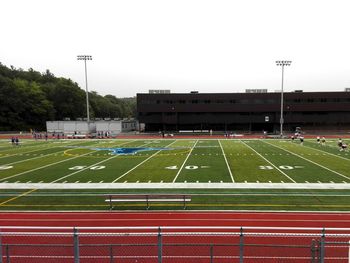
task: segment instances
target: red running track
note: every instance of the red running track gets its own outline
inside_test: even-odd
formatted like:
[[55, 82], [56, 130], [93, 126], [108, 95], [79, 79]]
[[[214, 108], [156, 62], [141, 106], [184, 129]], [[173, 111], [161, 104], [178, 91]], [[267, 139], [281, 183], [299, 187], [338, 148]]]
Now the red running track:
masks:
[[[47, 261], [64, 263], [73, 262], [72, 230], [63, 230], [67, 235], [28, 235], [22, 232], [31, 231], [24, 228], [21, 230], [5, 229], [10, 226], [71, 227], [163, 227], [162, 234], [164, 263], [207, 263], [211, 262], [209, 256], [210, 244], [214, 244], [214, 249], [216, 258], [215, 262], [227, 263], [238, 262], [240, 237], [239, 230], [220, 230], [215, 227], [246, 227], [244, 241], [247, 245], [244, 249], [245, 262], [262, 262], [266, 263], [281, 262], [310, 262], [311, 256], [311, 251], [310, 247], [313, 240], [319, 241], [321, 234], [320, 228], [350, 228], [350, 213], [284, 212], [134, 212], [4, 212], [0, 213], [0, 230], [18, 232], [18, 235], [2, 235], [2, 243], [10, 245], [10, 252], [11, 262], [47, 263]], [[111, 230], [105, 229], [91, 230], [81, 229], [79, 237], [81, 262], [85, 263], [94, 262], [102, 263], [112, 262], [109, 257], [110, 251], [108, 246], [102, 247], [97, 245], [110, 244], [116, 244], [115, 256], [119, 262], [128, 263], [134, 262], [157, 263], [157, 228], [152, 230], [124, 230], [127, 235], [114, 235], [121, 230]], [[348, 262], [348, 246], [330, 245], [326, 250], [327, 262]], [[347, 233], [347, 237], [327, 237], [326, 241], [333, 242], [348, 242], [350, 231], [346, 230], [339, 231], [327, 230], [327, 233]], [[318, 230], [282, 229], [272, 229], [272, 228], [319, 228]], [[304, 235], [296, 237], [295, 233], [317, 233], [317, 237]], [[37, 229], [33, 232], [60, 232], [52, 229], [47, 230]], [[200, 234], [189, 234], [185, 232], [203, 232]], [[112, 235], [97, 234], [105, 231]], [[271, 229], [259, 229], [258, 227], [270, 227]], [[8, 258], [3, 250], [4, 259]], [[183, 227], [180, 231], [175, 227]], [[253, 231], [250, 227], [257, 227]], [[147, 231], [146, 235], [141, 233]], [[117, 244], [128, 244], [121, 246]], [[282, 235], [278, 233], [288, 233]], [[22, 246], [17, 244], [27, 244]]]
[[231, 226], [245, 227], [249, 226], [268, 227], [307, 227], [330, 228], [350, 228], [350, 213], [292, 212], [190, 212], [186, 211], [182, 212], [113, 212], [0, 212], [0, 226], [60, 226], [93, 227], [122, 226], [126, 227], [139, 226]]

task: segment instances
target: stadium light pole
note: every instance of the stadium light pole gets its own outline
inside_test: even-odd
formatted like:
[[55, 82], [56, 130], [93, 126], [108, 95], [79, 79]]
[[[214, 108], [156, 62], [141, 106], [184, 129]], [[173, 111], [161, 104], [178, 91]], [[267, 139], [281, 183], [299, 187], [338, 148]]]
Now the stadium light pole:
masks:
[[283, 126], [284, 122], [283, 111], [284, 98], [283, 100], [284, 86], [284, 66], [290, 66], [292, 61], [289, 61], [283, 60], [281, 61], [276, 61], [276, 65], [279, 66], [281, 66], [282, 70], [282, 75], [281, 92], [281, 100], [280, 105], [281, 103], [280, 114], [280, 133], [281, 139], [283, 136]]
[[88, 55], [78, 55], [77, 58], [77, 60], [83, 60], [85, 65], [85, 78], [86, 94], [86, 104], [87, 116], [87, 120], [88, 124], [90, 122], [89, 107], [88, 89], [87, 74], [87, 65], [86, 61], [88, 60], [92, 60], [92, 56]]

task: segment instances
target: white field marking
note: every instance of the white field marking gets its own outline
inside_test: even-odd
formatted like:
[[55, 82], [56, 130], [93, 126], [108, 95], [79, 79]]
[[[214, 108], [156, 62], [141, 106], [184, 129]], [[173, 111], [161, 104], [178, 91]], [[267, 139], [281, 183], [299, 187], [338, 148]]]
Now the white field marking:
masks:
[[226, 155], [224, 151], [221, 143], [219, 139], [218, 141], [223, 154], [225, 162], [227, 166], [228, 171], [230, 175], [232, 182], [234, 183], [235, 181], [233, 177], [232, 172], [230, 168], [227, 160]]
[[240, 141], [252, 150], [267, 162], [270, 164], [282, 174], [290, 180], [295, 183], [297, 182], [294, 180], [285, 173], [271, 162], [264, 157], [264, 156], [259, 153], [254, 149], [246, 143], [244, 141]]
[[[162, 151], [161, 150], [157, 151], [157, 152], [153, 154], [149, 157], [131, 169], [120, 176], [111, 182], [114, 183], [121, 178], [128, 174], [135, 169], [141, 165], [146, 162], [150, 159], [156, 155], [160, 152]], [[175, 141], [174, 141], [166, 146], [167, 147], [168, 147], [177, 141], [176, 139]]]
[[[64, 150], [53, 153], [48, 154], [44, 155], [41, 155], [37, 156], [37, 154], [33, 154], [38, 157], [35, 157], [31, 158], [18, 161], [7, 164], [8, 165], [16, 164], [19, 163], [24, 162], [35, 159], [40, 158], [44, 156], [47, 157], [45, 156], [56, 155], [58, 153], [66, 151], [68, 149], [64, 149]], [[82, 143], [84, 142], [79, 142]], [[14, 155], [9, 155], [12, 156]], [[41, 148], [40, 150], [42, 150]]]
[[339, 152], [338, 154], [334, 154], [321, 150], [311, 147], [307, 146], [304, 146], [304, 147], [312, 149], [323, 153], [323, 155], [328, 155], [326, 154], [331, 155], [345, 160], [350, 161], [350, 159], [348, 158], [344, 158], [346, 157], [339, 156]]
[[[11, 157], [13, 156], [26, 154], [32, 152], [34, 152], [48, 149], [53, 146], [51, 145], [49, 146], [48, 146], [43, 149], [39, 149], [27, 152], [18, 153], [14, 154], [11, 154], [6, 156], [0, 157], [0, 158]], [[39, 158], [43, 156], [48, 156], [54, 154], [58, 154], [56, 153], [67, 151], [65, 150], [61, 151], [60, 151], [53, 153], [47, 154], [37, 157], [32, 158], [19, 161], [11, 163], [8, 164], [10, 164], [19, 163], [30, 160]], [[53, 148], [57, 148], [55, 147], [57, 146], [53, 147]], [[34, 154], [35, 156], [38, 154]], [[79, 142], [82, 143], [84, 142]], [[42, 147], [44, 146], [39, 146]]]
[[91, 181], [86, 182], [89, 183], [91, 183]]
[[[0, 181], [2, 181], [11, 178], [34, 171], [42, 169], [54, 165], [71, 160], [84, 156], [97, 151], [92, 151], [78, 156], [76, 156], [63, 160], [57, 162], [51, 163], [47, 165], [36, 168], [22, 172], [22, 173], [17, 174], [4, 178], [0, 179]], [[125, 142], [127, 143], [120, 144], [122, 145], [130, 142]], [[54, 182], [57, 180], [53, 181]]]
[[195, 144], [191, 147], [190, 151], [187, 156], [179, 170], [172, 182], [173, 183], [175, 183], [176, 180], [182, 170], [184, 166], [191, 154], [193, 150], [196, 146], [198, 142], [198, 140], [196, 140]]
[[92, 167], [93, 167], [102, 163], [110, 160], [117, 157], [119, 155], [115, 155], [111, 157], [106, 159], [99, 162], [86, 167], [86, 168], [79, 170], [64, 176], [55, 180], [49, 183], [51, 183], [51, 184], [66, 178], [78, 173], [79, 173], [86, 170], [91, 168]]
[[275, 147], [294, 155], [305, 160], [318, 166], [329, 171], [345, 178], [350, 180], [350, 177], [348, 177], [340, 173], [335, 171], [320, 164], [308, 159], [297, 154], [287, 150], [280, 147], [264, 141], [264, 143], [268, 144]]
[[0, 179], [0, 181], [1, 181], [15, 177], [31, 172], [42, 169], [48, 167], [64, 162], [78, 158], [82, 156], [84, 156], [90, 153], [88, 153], [78, 156], [74, 156], [74, 157], [63, 160], [57, 162], [51, 163], [47, 165], [39, 167], [29, 170], [10, 176]]
[[99, 182], [99, 183], [103, 183], [103, 180]]

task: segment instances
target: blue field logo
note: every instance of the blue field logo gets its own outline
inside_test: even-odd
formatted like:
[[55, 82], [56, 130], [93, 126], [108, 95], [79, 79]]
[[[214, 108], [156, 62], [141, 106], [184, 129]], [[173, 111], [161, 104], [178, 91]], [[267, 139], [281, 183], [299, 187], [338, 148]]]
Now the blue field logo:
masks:
[[137, 147], [133, 148], [93, 148], [93, 150], [104, 151], [109, 151], [112, 153], [110, 154], [119, 155], [134, 155], [140, 152], [147, 151], [158, 151], [169, 150], [173, 150], [174, 149], [170, 148], [152, 147]]
[[164, 151], [173, 150], [176, 148], [156, 147], [127, 147], [123, 148], [119, 147], [115, 148], [99, 148], [83, 146], [66, 146], [65, 148], [83, 149], [87, 149], [97, 151], [108, 151], [111, 153], [109, 154], [118, 155], [134, 155], [140, 152], [149, 151]]

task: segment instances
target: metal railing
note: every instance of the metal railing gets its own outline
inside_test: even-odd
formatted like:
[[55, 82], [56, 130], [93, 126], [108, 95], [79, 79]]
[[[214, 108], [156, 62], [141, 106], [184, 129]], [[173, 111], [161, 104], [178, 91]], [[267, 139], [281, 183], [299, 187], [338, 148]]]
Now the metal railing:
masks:
[[165, 227], [161, 228], [143, 227], [132, 227], [70, 228], [60, 227], [56, 228], [48, 227], [0, 227], [0, 263], [32, 262], [37, 263], [46, 262], [75, 263], [96, 262], [101, 263], [124, 262], [181, 263], [186, 262], [195, 263], [262, 262], [309, 262], [313, 263], [336, 262], [349, 262], [349, 251], [350, 229], [342, 228], [323, 229], [313, 228], [264, 228], [248, 227], [244, 228], [230, 227]]

